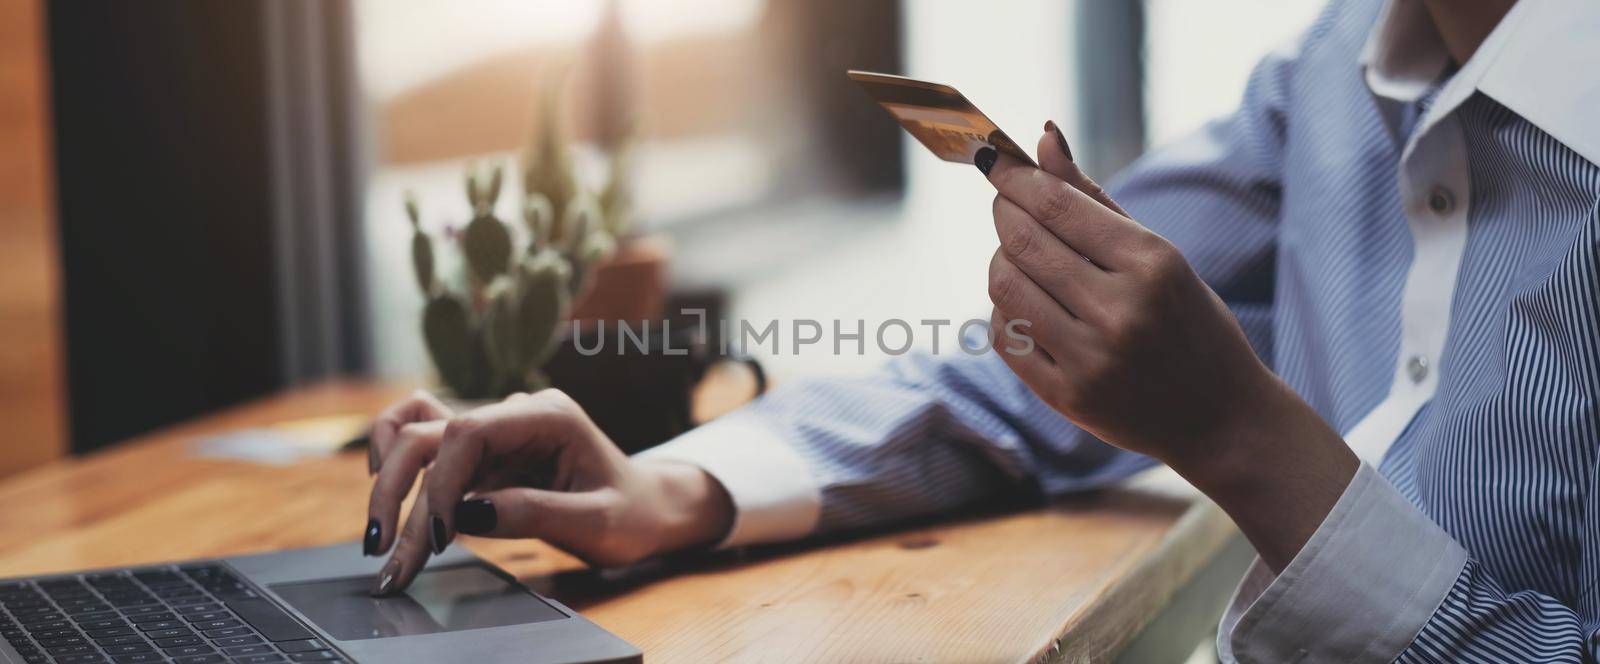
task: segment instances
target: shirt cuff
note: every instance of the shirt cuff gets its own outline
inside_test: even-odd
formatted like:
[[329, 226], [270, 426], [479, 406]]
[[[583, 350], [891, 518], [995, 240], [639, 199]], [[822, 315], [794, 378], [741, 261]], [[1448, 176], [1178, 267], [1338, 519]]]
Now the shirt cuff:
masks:
[[684, 462], [701, 468], [721, 484], [732, 500], [735, 512], [732, 528], [718, 547], [724, 548], [797, 539], [809, 535], [816, 529], [821, 510], [821, 494], [805, 461], [772, 427], [756, 418], [735, 413], [700, 426], [668, 442], [640, 453], [636, 458]]
[[1467, 553], [1452, 537], [1406, 499], [1370, 465], [1363, 463], [1327, 517], [1288, 566], [1275, 579], [1258, 558], [1235, 593], [1219, 630], [1218, 646], [1222, 661], [1261, 662], [1312, 662], [1393, 661], [1412, 641], [1446, 597], [1467, 562]]

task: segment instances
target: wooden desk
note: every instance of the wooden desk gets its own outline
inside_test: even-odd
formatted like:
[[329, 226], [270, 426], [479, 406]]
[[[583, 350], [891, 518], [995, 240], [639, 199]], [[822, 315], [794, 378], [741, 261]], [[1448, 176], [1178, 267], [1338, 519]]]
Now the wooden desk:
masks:
[[[1208, 502], [1152, 490], [1118, 489], [1044, 508], [964, 517], [821, 546], [800, 545], [737, 555], [713, 555], [625, 573], [596, 573], [543, 544], [462, 538], [469, 547], [641, 648], [650, 662], [769, 661], [1103, 661], [1116, 654], [1237, 535], [1224, 515]], [[407, 391], [405, 387], [344, 383], [297, 390], [144, 437], [87, 458], [56, 462], [0, 483], [0, 577], [246, 553], [347, 541], [354, 552], [364, 523], [369, 484], [362, 454], [347, 454], [277, 467], [194, 457], [189, 450], [199, 435], [311, 416], [374, 411]]]

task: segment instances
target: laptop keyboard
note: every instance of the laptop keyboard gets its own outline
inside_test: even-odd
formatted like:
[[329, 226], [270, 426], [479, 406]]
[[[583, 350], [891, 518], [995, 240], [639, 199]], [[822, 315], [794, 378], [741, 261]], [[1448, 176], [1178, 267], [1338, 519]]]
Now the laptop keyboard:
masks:
[[329, 646], [267, 599], [261, 598], [228, 569], [216, 563], [149, 568], [0, 583], [0, 635], [31, 664], [64, 664], [95, 663], [250, 664], [284, 662], [344, 662]]

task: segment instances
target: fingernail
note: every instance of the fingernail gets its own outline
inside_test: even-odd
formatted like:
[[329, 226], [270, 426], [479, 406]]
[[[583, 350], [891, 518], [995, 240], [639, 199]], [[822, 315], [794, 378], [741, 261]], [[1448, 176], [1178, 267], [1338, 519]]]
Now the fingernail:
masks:
[[382, 596], [388, 594], [392, 588], [393, 582], [398, 576], [401, 570], [401, 562], [397, 559], [391, 559], [381, 571], [377, 577], [371, 593], [375, 596]]
[[434, 555], [441, 554], [445, 549], [447, 544], [446, 539], [446, 528], [442, 518], [436, 515], [430, 515], [431, 543]]
[[1044, 126], [1046, 131], [1054, 134], [1058, 147], [1070, 161], [1075, 161], [1071, 150], [1059, 126], [1052, 121], [1047, 120]]
[[378, 549], [381, 541], [381, 527], [377, 519], [371, 519], [368, 523], [365, 531], [363, 543], [363, 554], [366, 556], [374, 556], [379, 553]]
[[497, 514], [495, 506], [490, 500], [481, 498], [465, 501], [458, 505], [455, 511], [455, 519], [458, 532], [474, 535], [478, 535], [490, 532], [495, 528], [497, 521]]
[[997, 159], [997, 151], [989, 147], [983, 147], [975, 154], [974, 161], [975, 165], [983, 174], [988, 175]]

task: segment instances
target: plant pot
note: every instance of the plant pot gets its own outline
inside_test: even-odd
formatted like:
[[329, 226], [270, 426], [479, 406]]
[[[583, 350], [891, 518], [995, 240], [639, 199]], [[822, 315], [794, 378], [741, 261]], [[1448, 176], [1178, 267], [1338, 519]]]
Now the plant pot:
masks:
[[672, 253], [670, 241], [663, 235], [635, 236], [623, 241], [613, 255], [596, 266], [587, 290], [579, 299], [571, 315], [572, 319], [583, 322], [587, 326], [596, 321], [624, 321], [635, 322], [656, 319], [662, 317], [668, 283], [668, 264]]

